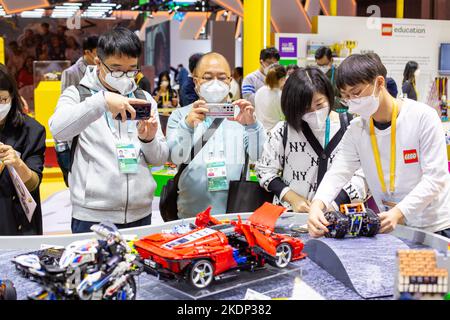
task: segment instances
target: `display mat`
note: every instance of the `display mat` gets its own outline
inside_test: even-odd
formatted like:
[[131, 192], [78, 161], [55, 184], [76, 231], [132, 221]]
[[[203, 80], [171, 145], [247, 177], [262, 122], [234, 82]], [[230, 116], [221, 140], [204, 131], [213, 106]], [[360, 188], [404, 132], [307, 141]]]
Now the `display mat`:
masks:
[[396, 237], [389, 235], [380, 234], [372, 238], [361, 237], [357, 238], [335, 239], [324, 238], [318, 239], [312, 239], [308, 241], [305, 247], [305, 251], [311, 259], [343, 283], [354, 290], [365, 299], [386, 297], [394, 295], [394, 289], [396, 266], [396, 251], [403, 249], [408, 249], [408, 246]]
[[[232, 300], [243, 299], [248, 288], [269, 296], [273, 298], [287, 298], [292, 296], [294, 286], [295, 278], [301, 276], [302, 280], [318, 293], [326, 299], [335, 300], [360, 300], [364, 299], [350, 287], [338, 280], [328, 271], [324, 269], [307, 257], [306, 259], [293, 262], [292, 264], [297, 271], [266, 278], [264, 281], [256, 281], [228, 288], [227, 291], [217, 291], [211, 295], [207, 295], [202, 299]], [[39, 289], [38, 284], [22, 277], [11, 262], [12, 257], [29, 252], [31, 250], [0, 250], [0, 278], [12, 280], [16, 287], [18, 295], [18, 299], [27, 299], [28, 295]], [[185, 295], [171, 288], [165, 283], [150, 275], [143, 274], [137, 278], [138, 291], [136, 299], [143, 300], [160, 300], [187, 299]], [[400, 240], [406, 245], [411, 248], [423, 248], [426, 246], [415, 244], [405, 240]], [[358, 281], [365, 281], [370, 276], [365, 273], [355, 273], [355, 277], [360, 278]], [[362, 269], [366, 263], [362, 258], [358, 265]], [[306, 243], [310, 238], [306, 235], [302, 235], [301, 238]], [[391, 295], [380, 299], [393, 299]], [[350, 241], [355, 239], [345, 239]], [[359, 267], [356, 263], [354, 267]], [[214, 282], [212, 286], [217, 285]]]

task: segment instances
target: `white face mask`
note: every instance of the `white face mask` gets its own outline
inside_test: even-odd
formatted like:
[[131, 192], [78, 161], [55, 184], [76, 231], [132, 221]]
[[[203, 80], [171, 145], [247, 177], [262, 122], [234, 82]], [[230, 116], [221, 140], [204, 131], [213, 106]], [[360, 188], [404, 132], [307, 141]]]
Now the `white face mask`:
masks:
[[321, 65], [323, 66], [318, 66], [319, 69], [325, 74], [332, 68], [328, 65]]
[[309, 127], [313, 130], [320, 130], [324, 128], [326, 123], [326, 120], [329, 115], [330, 108], [328, 105], [316, 111], [307, 113], [303, 115], [302, 120], [303, 120], [308, 123]]
[[169, 82], [165, 80], [161, 82], [161, 87], [163, 88], [167, 88], [169, 84]]
[[205, 83], [200, 86], [199, 95], [208, 103], [219, 103], [223, 102], [229, 93], [230, 89], [229, 85], [219, 80], [215, 79]]
[[414, 74], [416, 81], [420, 76], [421, 73], [420, 69], [417, 69]]
[[0, 104], [0, 121], [3, 121], [7, 116], [11, 108], [11, 103], [7, 103], [5, 104]]
[[269, 66], [264, 67], [263, 72], [264, 75], [267, 75], [270, 69], [274, 64], [270, 64]]
[[363, 120], [369, 120], [372, 115], [378, 111], [380, 101], [379, 96], [375, 98], [376, 85], [373, 92], [370, 96], [361, 97], [349, 100], [347, 103], [349, 108], [348, 112], [353, 113], [360, 115]]
[[113, 77], [109, 71], [105, 70], [106, 71], [106, 75], [104, 79], [105, 82], [112, 88], [118, 91], [120, 94], [125, 95], [135, 90], [137, 86], [133, 78], [131, 78], [127, 77], [125, 73], [122, 77], [118, 78]]

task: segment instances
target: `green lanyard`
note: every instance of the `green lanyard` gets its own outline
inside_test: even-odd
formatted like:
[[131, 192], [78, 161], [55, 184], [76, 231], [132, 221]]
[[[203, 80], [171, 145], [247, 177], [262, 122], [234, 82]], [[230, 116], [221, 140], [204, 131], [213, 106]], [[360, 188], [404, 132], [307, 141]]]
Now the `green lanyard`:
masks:
[[329, 143], [330, 133], [330, 119], [331, 118], [327, 117], [326, 122], [325, 138], [325, 142], [324, 149], [326, 148]]

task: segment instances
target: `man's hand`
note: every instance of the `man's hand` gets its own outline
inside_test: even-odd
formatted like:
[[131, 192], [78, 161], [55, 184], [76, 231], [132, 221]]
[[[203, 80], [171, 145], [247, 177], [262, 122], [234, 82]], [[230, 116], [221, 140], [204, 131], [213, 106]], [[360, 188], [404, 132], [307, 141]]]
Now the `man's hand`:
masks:
[[146, 142], [151, 142], [154, 138], [156, 135], [158, 128], [158, 122], [155, 115], [155, 111], [152, 109], [151, 113], [151, 117], [147, 120], [140, 120], [137, 125], [138, 131], [138, 135], [140, 139]]
[[308, 200], [294, 192], [295, 191], [289, 190], [283, 198], [283, 200], [288, 202], [291, 206], [293, 211], [295, 212], [302, 213], [307, 213], [309, 212], [311, 203]]
[[233, 102], [234, 105], [239, 107], [240, 111], [238, 115], [237, 116], [232, 118], [228, 118], [228, 120], [232, 121], [236, 121], [245, 126], [255, 124], [256, 120], [255, 109], [249, 101], [242, 99]]
[[325, 233], [329, 232], [327, 227], [329, 224], [324, 215], [323, 211], [322, 211], [325, 206], [322, 201], [316, 200], [312, 202], [309, 213], [308, 222], [307, 221], [308, 226], [308, 230], [311, 237], [318, 238], [324, 236]]
[[136, 111], [130, 104], [144, 104], [149, 103], [145, 100], [133, 98], [128, 98], [118, 94], [111, 92], [106, 91], [104, 92], [106, 104], [108, 109], [112, 114], [114, 119], [119, 113], [123, 122], [127, 121], [126, 110], [131, 114], [131, 119], [134, 120], [136, 116]]
[[404, 224], [404, 217], [402, 213], [398, 208], [395, 207], [390, 210], [379, 214], [381, 225], [380, 233], [389, 233], [395, 230], [397, 224]]
[[197, 100], [199, 101], [194, 102], [192, 109], [188, 115], [187, 115], [185, 120], [189, 127], [193, 129], [194, 128], [200, 123], [204, 121], [206, 117], [206, 113], [209, 111], [206, 105], [206, 102], [202, 100]]

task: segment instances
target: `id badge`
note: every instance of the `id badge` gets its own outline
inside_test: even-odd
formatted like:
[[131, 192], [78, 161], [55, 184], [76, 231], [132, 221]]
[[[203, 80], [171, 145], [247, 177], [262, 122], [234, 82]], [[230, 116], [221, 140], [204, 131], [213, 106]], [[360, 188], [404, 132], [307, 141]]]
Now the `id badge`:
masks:
[[138, 159], [136, 150], [134, 144], [117, 144], [116, 147], [119, 166], [120, 173], [130, 174], [134, 174], [138, 172]]
[[207, 173], [208, 187], [208, 191], [212, 192], [228, 190], [229, 186], [227, 180], [226, 165], [224, 161], [212, 161], [207, 163]]

